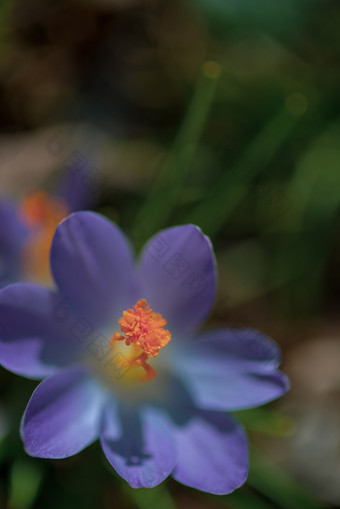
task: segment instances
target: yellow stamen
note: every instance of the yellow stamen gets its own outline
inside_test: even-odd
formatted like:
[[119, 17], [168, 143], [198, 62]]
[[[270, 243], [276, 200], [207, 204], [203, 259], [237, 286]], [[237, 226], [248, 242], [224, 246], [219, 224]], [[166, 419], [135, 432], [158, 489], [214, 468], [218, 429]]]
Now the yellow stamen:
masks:
[[171, 333], [163, 327], [168, 323], [160, 314], [153, 312], [145, 299], [140, 299], [133, 307], [123, 312], [123, 316], [120, 318], [119, 322], [122, 334], [116, 332], [111, 339], [113, 345], [118, 341], [123, 341], [128, 345], [132, 345], [132, 352], [133, 356], [128, 360], [131, 368], [143, 367], [146, 373], [145, 381], [155, 377], [157, 373], [155, 369], [147, 363], [149, 357], [155, 357], [159, 354], [160, 349], [167, 345], [171, 338]]

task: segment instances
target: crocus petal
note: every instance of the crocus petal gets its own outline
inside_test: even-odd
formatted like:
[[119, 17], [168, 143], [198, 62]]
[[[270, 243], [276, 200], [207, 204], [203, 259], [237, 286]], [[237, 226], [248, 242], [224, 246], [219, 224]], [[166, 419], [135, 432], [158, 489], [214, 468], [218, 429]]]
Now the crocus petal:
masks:
[[32, 378], [42, 378], [50, 375], [66, 364], [72, 361], [78, 346], [75, 339], [68, 336], [68, 331], [62, 317], [57, 316], [60, 306], [60, 296], [50, 290], [35, 284], [25, 283], [19, 283], [7, 287], [0, 291], [0, 362], [5, 368], [18, 374]]
[[159, 484], [172, 472], [176, 462], [176, 455], [174, 442], [169, 421], [159, 408], [145, 407], [138, 410], [134, 409], [118, 408], [111, 404], [106, 409], [101, 436], [101, 442], [103, 450], [108, 460], [120, 476], [124, 478], [132, 487], [137, 488], [143, 487], [150, 488]]
[[[93, 209], [98, 197], [98, 193], [102, 191], [107, 191], [109, 180], [107, 176], [99, 169], [102, 165], [102, 148], [101, 137], [91, 129], [89, 130], [83, 126], [79, 126], [72, 133], [75, 150], [71, 151], [64, 164], [67, 169], [60, 182], [58, 193], [66, 202], [70, 211], [73, 212]], [[58, 142], [62, 144], [62, 137], [59, 132], [54, 140], [57, 146]]]
[[274, 371], [276, 372], [263, 374], [253, 373], [231, 373], [224, 376], [216, 375], [205, 375], [199, 376], [190, 374], [183, 376], [183, 381], [191, 394], [194, 401], [198, 407], [206, 409], [225, 410], [234, 411], [258, 406], [269, 402], [285, 394], [290, 386], [287, 378], [281, 371]]
[[48, 458], [63, 458], [71, 456], [79, 452], [98, 438], [101, 417], [106, 395], [103, 391], [83, 369], [79, 368], [64, 370], [42, 382], [35, 390], [26, 409], [22, 420], [21, 433], [27, 453], [33, 456]]
[[70, 156], [74, 158], [70, 162], [70, 167], [61, 184], [59, 194], [61, 198], [65, 200], [70, 211], [73, 212], [90, 209], [93, 205], [93, 192], [94, 194], [93, 184], [95, 184], [95, 174], [91, 180], [92, 173], [95, 173], [95, 169], [91, 170], [87, 160], [79, 151], [76, 151]]
[[221, 410], [234, 410], [256, 406], [266, 403], [283, 395], [288, 389], [289, 384], [286, 376], [276, 369], [280, 359], [280, 351], [277, 345], [264, 335], [257, 331], [249, 329], [219, 329], [202, 333], [195, 339], [183, 347], [172, 350], [172, 368], [179, 376], [191, 394], [195, 404], [202, 408]]
[[279, 365], [281, 358], [281, 352], [279, 346], [272, 340], [264, 334], [254, 329], [246, 328], [220, 328], [216, 329], [208, 329], [199, 334], [191, 341], [177, 347], [176, 351], [174, 350], [176, 366], [185, 370], [189, 369], [193, 372], [211, 374], [215, 373], [224, 374], [231, 369], [252, 372], [264, 372], [271, 371]]
[[178, 410], [178, 418], [174, 425], [174, 433], [177, 449], [177, 465], [171, 477], [188, 486], [214, 494], [227, 494], [233, 491], [245, 482], [248, 471], [248, 449], [246, 436], [242, 428], [227, 414], [216, 412], [206, 412], [195, 415], [182, 416]]
[[213, 250], [209, 240], [198, 227], [191, 224], [169, 228], [152, 237], [143, 250], [138, 271], [138, 277], [141, 285], [140, 296], [147, 299], [154, 311], [161, 313], [167, 321], [171, 332], [187, 333], [198, 326], [209, 314], [213, 305], [216, 289], [216, 268]]
[[51, 264], [53, 275], [62, 295], [83, 311], [88, 319], [98, 321], [110, 318], [112, 322], [118, 318], [124, 308], [125, 302], [128, 297], [132, 284], [131, 277], [133, 262], [131, 251], [127, 242], [120, 230], [111, 222], [98, 214], [91, 212], [77, 212], [67, 218], [58, 226], [52, 243], [51, 254]]
[[0, 202], [0, 286], [3, 286], [20, 276], [21, 264], [21, 251], [27, 235], [27, 229], [19, 216], [17, 208], [15, 204], [9, 200], [1, 199]]

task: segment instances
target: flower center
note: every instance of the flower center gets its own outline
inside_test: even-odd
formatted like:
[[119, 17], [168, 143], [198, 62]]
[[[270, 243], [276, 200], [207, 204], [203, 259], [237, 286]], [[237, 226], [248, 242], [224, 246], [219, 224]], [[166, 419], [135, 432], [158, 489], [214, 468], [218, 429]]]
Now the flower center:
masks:
[[24, 198], [20, 207], [20, 214], [24, 222], [29, 229], [29, 233], [23, 249], [23, 268], [26, 274], [34, 278], [35, 281], [45, 282], [51, 278], [49, 263], [49, 253], [53, 236], [57, 226], [69, 213], [67, 205], [63, 199], [50, 196], [43, 191], [37, 191]]
[[147, 303], [146, 299], [140, 299], [133, 307], [123, 311], [123, 315], [119, 321], [122, 334], [115, 332], [111, 341], [113, 348], [120, 341], [124, 341], [127, 346], [132, 345], [131, 352], [131, 356], [126, 360], [129, 369], [133, 369], [141, 367], [145, 370], [146, 376], [143, 377], [144, 380], [149, 380], [155, 377], [157, 373], [155, 369], [147, 362], [150, 357], [156, 357], [161, 349], [168, 344], [171, 338], [171, 333], [163, 327], [168, 323], [160, 314], [154, 312]]

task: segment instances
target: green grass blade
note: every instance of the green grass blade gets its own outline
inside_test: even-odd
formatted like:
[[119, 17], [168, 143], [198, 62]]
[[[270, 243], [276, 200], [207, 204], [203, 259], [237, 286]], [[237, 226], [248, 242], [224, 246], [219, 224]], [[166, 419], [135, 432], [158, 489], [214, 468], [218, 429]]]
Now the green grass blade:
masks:
[[138, 509], [176, 509], [176, 505], [172, 498], [170, 493], [164, 485], [160, 485], [156, 487], [151, 489], [139, 488], [141, 489], [134, 489], [128, 486], [124, 486], [124, 492], [128, 497], [129, 499], [133, 501]]
[[250, 470], [248, 480], [248, 484], [273, 502], [277, 508], [288, 509], [324, 509], [326, 506], [315, 500], [292, 478], [262, 453], [252, 448], [250, 458]]
[[235, 491], [229, 495], [218, 497], [214, 496], [209, 498], [214, 500], [214, 502], [219, 504], [230, 509], [274, 509], [274, 506], [265, 500], [255, 493], [250, 491], [246, 488], [242, 488]]
[[295, 427], [294, 422], [291, 418], [280, 413], [264, 407], [260, 407], [252, 409], [239, 411], [233, 413], [236, 417], [243, 425], [246, 429], [276, 436], [289, 436], [293, 431]]
[[274, 115], [260, 131], [236, 161], [231, 168], [227, 169], [209, 190], [200, 204], [189, 213], [184, 222], [191, 222], [199, 225], [210, 236], [216, 235], [221, 229], [242, 199], [246, 196], [252, 181], [264, 168], [291, 135], [301, 116], [293, 115], [284, 104]]
[[13, 463], [10, 474], [10, 483], [9, 506], [12, 509], [30, 509], [33, 505], [38, 495], [43, 476], [43, 472], [36, 462], [32, 460], [26, 460], [18, 459]]
[[138, 246], [147, 238], [166, 224], [179, 197], [180, 191], [196, 152], [198, 143], [203, 132], [215, 93], [221, 69], [217, 62], [206, 62], [202, 68], [202, 75], [197, 85], [195, 92], [175, 141], [172, 149], [166, 157], [142, 206], [137, 215], [132, 228], [132, 236]]

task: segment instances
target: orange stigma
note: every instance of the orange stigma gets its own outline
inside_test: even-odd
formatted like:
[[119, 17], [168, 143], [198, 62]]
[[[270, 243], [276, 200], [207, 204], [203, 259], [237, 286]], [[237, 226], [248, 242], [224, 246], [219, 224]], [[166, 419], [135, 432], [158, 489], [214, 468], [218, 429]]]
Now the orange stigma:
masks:
[[36, 281], [45, 282], [51, 278], [49, 264], [49, 253], [52, 240], [56, 227], [69, 213], [68, 207], [62, 198], [49, 196], [45, 191], [37, 191], [25, 197], [21, 203], [20, 212], [22, 218], [29, 230], [29, 234], [23, 252], [23, 265], [24, 271]]
[[168, 344], [171, 338], [171, 333], [163, 327], [168, 323], [160, 314], [154, 312], [147, 303], [146, 299], [140, 299], [133, 307], [123, 312], [123, 316], [120, 318], [119, 322], [122, 334], [116, 332], [113, 336], [112, 341], [113, 345], [117, 341], [123, 340], [127, 346], [132, 344], [133, 351], [137, 354], [129, 360], [130, 368], [142, 366], [146, 372], [146, 380], [154, 378], [157, 374], [154, 368], [147, 363], [148, 357], [156, 357], [161, 349]]

